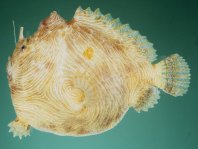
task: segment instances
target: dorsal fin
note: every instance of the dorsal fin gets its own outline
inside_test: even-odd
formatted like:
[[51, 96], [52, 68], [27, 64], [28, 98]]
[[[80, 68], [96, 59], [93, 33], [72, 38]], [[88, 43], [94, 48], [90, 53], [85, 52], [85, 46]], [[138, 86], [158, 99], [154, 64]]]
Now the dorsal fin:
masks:
[[137, 47], [136, 51], [145, 56], [145, 58], [151, 62], [155, 61], [157, 56], [156, 54], [156, 50], [153, 48], [153, 44], [149, 42], [145, 36], [141, 36], [138, 31], [134, 30], [130, 28], [129, 24], [123, 24], [121, 23], [119, 18], [115, 19], [112, 18], [110, 14], [103, 15], [100, 11], [99, 8], [94, 11], [92, 11], [88, 6], [88, 8], [84, 10], [80, 7], [79, 6], [75, 13], [74, 18], [76, 20], [86, 24], [89, 25], [102, 28], [104, 31], [111, 32], [112, 36], [116, 34], [118, 38], [127, 43], [132, 43], [130, 44]]
[[43, 20], [40, 24], [39, 29], [45, 29], [43, 28], [48, 29], [52, 29], [58, 26], [62, 26], [65, 25], [65, 21], [56, 11], [52, 11], [54, 12], [51, 12], [50, 16]]

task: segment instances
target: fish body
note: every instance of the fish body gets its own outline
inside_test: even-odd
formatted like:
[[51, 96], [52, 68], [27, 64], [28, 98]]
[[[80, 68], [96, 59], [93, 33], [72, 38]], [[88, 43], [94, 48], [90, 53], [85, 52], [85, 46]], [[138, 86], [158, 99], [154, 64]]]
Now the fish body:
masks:
[[187, 92], [189, 84], [190, 76], [189, 67], [182, 57], [177, 54], [172, 55], [158, 63], [154, 63], [157, 56], [152, 44], [147, 40], [145, 36], [141, 36], [138, 31], [132, 30], [128, 25], [124, 25], [120, 23], [119, 19], [114, 19], [108, 14], [103, 16], [99, 10], [91, 11], [89, 8], [85, 10], [79, 7], [71, 21], [66, 21], [55, 12], [52, 12], [50, 16], [41, 22], [37, 32], [29, 38], [25, 38], [21, 35], [14, 52], [8, 61], [7, 67], [7, 71], [12, 100], [17, 116], [16, 120], [9, 124], [10, 130], [14, 135], [20, 137], [29, 135], [31, 126], [39, 130], [49, 132], [60, 135], [77, 136], [82, 136], [98, 134], [113, 128], [122, 118], [129, 108], [134, 108], [137, 112], [146, 111], [157, 103], [159, 98], [159, 88], [174, 96], [180, 96]]

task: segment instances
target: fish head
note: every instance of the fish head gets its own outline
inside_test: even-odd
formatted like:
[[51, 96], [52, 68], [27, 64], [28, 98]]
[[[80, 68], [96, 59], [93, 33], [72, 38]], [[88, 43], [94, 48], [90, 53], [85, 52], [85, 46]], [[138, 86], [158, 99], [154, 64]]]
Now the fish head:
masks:
[[[12, 54], [8, 59], [7, 68], [7, 74], [9, 82], [14, 82], [12, 81], [20, 82], [16, 79], [22, 79], [22, 77], [30, 71], [32, 71], [32, 73], [35, 73], [34, 70], [37, 70], [36, 66], [41, 68], [44, 67], [50, 70], [55, 62], [55, 58], [54, 58], [57, 54], [59, 50], [61, 50], [62, 45], [64, 45], [64, 40], [61, 33], [64, 31], [66, 25], [65, 20], [61, 17], [55, 11], [50, 14], [50, 16], [43, 20], [40, 24], [37, 31], [32, 35], [28, 37], [24, 37], [23, 32], [24, 28], [22, 26], [20, 29], [18, 41], [14, 50]], [[43, 73], [43, 71], [38, 71], [37, 73]]]
[[7, 68], [7, 74], [9, 82], [10, 82], [14, 79], [12, 79], [13, 70], [14, 72], [18, 71], [19, 66], [20, 68], [21, 62], [21, 58], [23, 54], [24, 56], [24, 52], [25, 53], [29, 50], [29, 46], [28, 45], [30, 41], [31, 37], [27, 38], [24, 37], [23, 32], [24, 28], [22, 27], [20, 27], [19, 37], [18, 38], [18, 43], [17, 41], [16, 46], [11, 56], [8, 57]]

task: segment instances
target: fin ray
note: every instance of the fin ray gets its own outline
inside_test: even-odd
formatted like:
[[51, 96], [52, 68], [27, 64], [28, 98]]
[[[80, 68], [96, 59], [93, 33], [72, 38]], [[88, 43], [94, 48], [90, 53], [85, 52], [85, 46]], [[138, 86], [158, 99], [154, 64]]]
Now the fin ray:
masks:
[[155, 87], [151, 87], [149, 88], [142, 93], [137, 102], [134, 106], [134, 109], [138, 112], [144, 111], [148, 111], [149, 108], [153, 108], [155, 104], [159, 103], [158, 102], [159, 97], [160, 98], [159, 94], [160, 94], [159, 90]]
[[156, 79], [155, 85], [162, 89], [163, 90], [167, 93], [174, 96], [181, 96], [187, 92], [190, 82], [190, 69], [188, 66], [188, 65], [182, 57], [177, 54], [174, 54], [168, 57], [156, 64], [155, 65], [156, 69], [155, 69], [157, 74]]
[[[84, 10], [80, 7], [76, 10], [74, 17], [77, 20], [87, 24], [91, 23], [95, 25], [96, 26], [101, 26], [101, 23], [104, 31], [107, 30], [111, 32], [112, 33], [116, 33], [119, 38], [121, 37], [123, 40], [123, 41], [131, 43], [131, 45], [135, 44], [138, 50], [135, 51], [139, 53], [142, 55], [148, 60], [151, 62], [155, 61], [157, 56], [156, 51], [153, 47], [153, 44], [148, 41], [146, 37], [147, 36], [143, 36], [137, 31], [130, 28], [129, 24], [122, 24], [119, 18], [115, 19], [114, 20], [110, 14], [103, 15], [100, 11], [100, 9], [97, 9], [94, 11], [91, 10], [90, 7]], [[133, 49], [135, 48], [130, 48]]]

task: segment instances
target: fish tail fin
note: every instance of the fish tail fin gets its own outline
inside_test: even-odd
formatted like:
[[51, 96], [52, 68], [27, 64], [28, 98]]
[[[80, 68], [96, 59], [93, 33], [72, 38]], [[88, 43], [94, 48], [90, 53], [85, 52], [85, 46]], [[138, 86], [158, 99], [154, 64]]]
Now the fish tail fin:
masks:
[[173, 96], [182, 96], [187, 92], [190, 82], [190, 70], [188, 65], [185, 61], [181, 56], [177, 54], [174, 54], [166, 58], [158, 63], [153, 65], [155, 70], [156, 74], [154, 81], [155, 86], [159, 87], [161, 89], [165, 92]]

